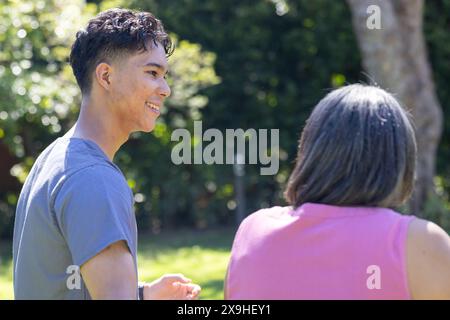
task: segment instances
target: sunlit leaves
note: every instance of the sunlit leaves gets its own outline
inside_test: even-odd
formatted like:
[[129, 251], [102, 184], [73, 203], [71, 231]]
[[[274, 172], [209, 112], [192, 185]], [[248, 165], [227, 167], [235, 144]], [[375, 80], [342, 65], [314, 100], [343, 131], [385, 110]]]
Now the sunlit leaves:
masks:
[[170, 100], [170, 105], [182, 107], [187, 106], [194, 108], [200, 108], [205, 106], [207, 102], [206, 97], [198, 96], [198, 91], [206, 87], [220, 83], [220, 79], [216, 74], [213, 67], [216, 57], [214, 53], [202, 51], [201, 46], [184, 40], [180, 41], [174, 36], [176, 46], [176, 50], [169, 60], [170, 66], [170, 73], [169, 84], [171, 85], [172, 93]]

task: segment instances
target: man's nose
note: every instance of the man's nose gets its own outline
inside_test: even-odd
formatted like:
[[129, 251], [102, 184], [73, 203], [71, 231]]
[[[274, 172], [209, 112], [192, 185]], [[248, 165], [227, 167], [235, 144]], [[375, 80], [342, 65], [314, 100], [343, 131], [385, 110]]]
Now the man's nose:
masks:
[[160, 95], [164, 97], [164, 98], [168, 98], [170, 96], [171, 92], [171, 90], [166, 80], [167, 79], [162, 79], [162, 83], [160, 89]]

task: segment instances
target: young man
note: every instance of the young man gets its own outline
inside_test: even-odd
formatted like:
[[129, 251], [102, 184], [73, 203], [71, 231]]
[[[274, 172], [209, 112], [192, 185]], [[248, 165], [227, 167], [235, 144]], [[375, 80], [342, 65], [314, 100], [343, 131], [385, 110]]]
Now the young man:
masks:
[[136, 255], [137, 251], [137, 235], [136, 222], [133, 210], [133, 195], [121, 171], [112, 161], [117, 151], [133, 131], [151, 132], [164, 101], [171, 93], [165, 79], [167, 71], [167, 57], [172, 53], [172, 44], [160, 21], [150, 13], [111, 8], [90, 20], [86, 29], [78, 32], [69, 59], [82, 94], [81, 109], [77, 123], [71, 130], [48, 146], [37, 159], [22, 189], [17, 208], [13, 240], [14, 286], [15, 299], [137, 299], [195, 299], [201, 288], [180, 274], [168, 274], [149, 284], [145, 284], [138, 290]]

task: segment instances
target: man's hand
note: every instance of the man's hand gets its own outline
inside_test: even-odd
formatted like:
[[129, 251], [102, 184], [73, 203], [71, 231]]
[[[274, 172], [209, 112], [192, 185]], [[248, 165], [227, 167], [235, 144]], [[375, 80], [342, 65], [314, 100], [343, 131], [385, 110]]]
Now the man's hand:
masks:
[[144, 300], [192, 300], [197, 298], [201, 290], [200, 286], [192, 283], [190, 279], [181, 274], [166, 274], [161, 277], [153, 282], [144, 284]]

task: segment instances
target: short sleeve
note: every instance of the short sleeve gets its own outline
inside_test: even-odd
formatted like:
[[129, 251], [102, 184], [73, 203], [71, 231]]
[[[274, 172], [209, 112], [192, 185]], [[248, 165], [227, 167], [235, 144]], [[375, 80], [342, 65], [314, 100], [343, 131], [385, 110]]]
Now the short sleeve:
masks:
[[126, 183], [125, 178], [113, 168], [103, 165], [96, 165], [83, 169], [67, 178], [55, 197], [54, 206], [57, 221], [71, 253], [74, 264], [80, 266], [111, 244], [120, 240], [125, 240], [133, 256], [136, 257], [136, 224], [133, 209], [132, 194]]

